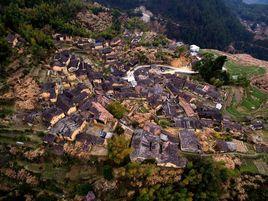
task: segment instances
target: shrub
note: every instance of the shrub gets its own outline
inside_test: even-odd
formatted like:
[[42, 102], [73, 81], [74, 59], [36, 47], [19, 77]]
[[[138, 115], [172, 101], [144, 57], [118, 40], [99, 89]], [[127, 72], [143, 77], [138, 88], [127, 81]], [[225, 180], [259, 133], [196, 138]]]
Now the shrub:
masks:
[[114, 178], [113, 174], [113, 170], [111, 166], [109, 165], [105, 165], [103, 168], [103, 174], [104, 178], [108, 180], [112, 180]]
[[133, 128], [137, 128], [139, 126], [139, 122], [135, 121], [134, 120], [131, 124]]
[[171, 126], [171, 122], [167, 119], [161, 119], [157, 121], [157, 124], [163, 128], [166, 128]]
[[12, 109], [8, 108], [2, 108], [4, 109], [0, 109], [0, 118], [3, 118], [7, 116], [12, 115], [14, 111]]
[[80, 184], [76, 186], [76, 194], [83, 196], [87, 195], [87, 194], [91, 189], [92, 191], [92, 186], [89, 184]]
[[114, 131], [116, 134], [120, 135], [124, 133], [124, 129], [121, 127], [123, 126], [117, 125]]
[[125, 138], [126, 137], [122, 135], [120, 136], [115, 136], [108, 140], [108, 155], [109, 159], [113, 160], [115, 163], [119, 165], [120, 164], [127, 158], [132, 151], [132, 148], [129, 147], [129, 141]]
[[127, 109], [119, 102], [116, 101], [111, 103], [107, 106], [107, 109], [115, 118], [120, 119], [122, 118], [127, 111]]

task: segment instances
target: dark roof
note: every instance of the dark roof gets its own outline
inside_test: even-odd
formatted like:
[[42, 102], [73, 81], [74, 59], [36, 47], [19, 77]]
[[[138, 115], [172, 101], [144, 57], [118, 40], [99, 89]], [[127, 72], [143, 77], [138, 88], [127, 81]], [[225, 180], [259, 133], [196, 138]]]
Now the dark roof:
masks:
[[226, 142], [221, 140], [217, 140], [215, 148], [216, 151], [224, 152], [228, 152], [229, 150], [228, 146]]
[[60, 58], [59, 61], [60, 62], [64, 64], [69, 60], [69, 57], [66, 57], [64, 56]]
[[46, 143], [50, 143], [49, 144], [53, 143], [56, 137], [57, 136], [50, 134], [48, 134], [43, 137], [43, 141]]
[[68, 68], [75, 67], [73, 68], [77, 68], [79, 63], [79, 59], [78, 59], [74, 56], [72, 56], [69, 65], [68, 63]]
[[98, 136], [85, 134], [86, 133], [82, 133], [78, 135], [77, 134], [76, 140], [79, 141], [83, 142], [87, 144], [94, 145], [102, 145], [104, 142], [106, 140]]
[[68, 97], [64, 94], [60, 94], [58, 97], [56, 104], [57, 106], [65, 112], [67, 112], [72, 106], [73, 108], [73, 103], [71, 99], [71, 98]]
[[201, 129], [202, 127], [201, 121], [197, 119], [193, 118], [183, 117], [179, 118], [177, 118], [175, 119], [175, 123], [176, 127], [188, 129]]
[[178, 154], [178, 143], [174, 143], [170, 141], [165, 142], [160, 139], [160, 137], [149, 133], [143, 130], [139, 129], [140, 130], [136, 130], [135, 135], [134, 133], [133, 138], [131, 146], [132, 146], [134, 150], [130, 155], [131, 160], [138, 161], [142, 161], [146, 159], [156, 159], [158, 164], [172, 163], [173, 164], [178, 166], [179, 167], [183, 167], [186, 165], [186, 161], [179, 157]]
[[185, 82], [185, 85], [184, 86], [193, 91], [196, 89], [197, 85], [191, 82]]
[[93, 99], [90, 99], [88, 98], [86, 99], [82, 102], [80, 103], [78, 107], [80, 109], [78, 110], [85, 111], [89, 111], [92, 107], [92, 105]]
[[180, 139], [180, 142], [181, 148], [183, 151], [196, 152], [201, 152], [201, 146], [199, 141], [194, 132], [194, 131], [185, 129], [185, 130], [180, 131], [179, 135]]
[[107, 47], [101, 50], [102, 55], [103, 54], [108, 54], [112, 52], [114, 50], [110, 47]]
[[54, 61], [56, 62], [53, 62], [52, 66], [65, 67], [65, 65], [59, 61]]
[[45, 121], [51, 121], [53, 117], [59, 115], [63, 113], [63, 110], [55, 106], [52, 107], [44, 111], [43, 112], [43, 117]]
[[268, 146], [263, 144], [259, 144], [255, 145], [255, 146], [257, 153], [268, 153]]
[[103, 77], [103, 74], [100, 72], [89, 71], [87, 75], [89, 80], [100, 79], [104, 78]]
[[193, 97], [185, 92], [180, 92], [178, 93], [179, 97], [183, 98], [185, 101], [190, 102]]
[[198, 114], [200, 118], [208, 118], [213, 119], [219, 121], [219, 122], [223, 120], [223, 117], [219, 110], [214, 108], [209, 108], [197, 107], [196, 111]]
[[13, 42], [16, 38], [17, 37], [13, 34], [9, 33], [6, 38], [6, 39], [9, 43], [13, 43]]
[[69, 117], [66, 117], [62, 119], [53, 126], [50, 131], [51, 133], [52, 134], [57, 135], [61, 135], [67, 137], [71, 137], [71, 136], [75, 130], [81, 126], [83, 122], [83, 120], [82, 116], [76, 114]]
[[88, 97], [88, 93], [84, 92], [81, 93], [77, 95], [73, 98], [74, 103], [78, 103], [78, 104], [82, 102], [84, 101], [82, 100], [84, 100]]

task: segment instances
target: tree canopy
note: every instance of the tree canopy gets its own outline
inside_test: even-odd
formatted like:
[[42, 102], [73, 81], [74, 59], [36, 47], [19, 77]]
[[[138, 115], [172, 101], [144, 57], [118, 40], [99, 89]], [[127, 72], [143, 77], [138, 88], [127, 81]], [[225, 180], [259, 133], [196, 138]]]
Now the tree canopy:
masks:
[[220, 86], [228, 84], [230, 79], [229, 76], [229, 74], [225, 71], [223, 71], [223, 67], [226, 61], [227, 61], [227, 57], [225, 56], [220, 56], [216, 58], [214, 58], [214, 55], [209, 53], [205, 53], [203, 59], [197, 62], [193, 67], [194, 70], [198, 71], [202, 78], [207, 82], [216, 86]]
[[126, 139], [124, 135], [119, 135], [121, 136], [115, 136], [108, 140], [108, 155], [109, 159], [111, 159], [115, 163], [119, 165], [120, 164], [121, 164], [132, 151], [132, 148], [129, 147], [129, 140]]

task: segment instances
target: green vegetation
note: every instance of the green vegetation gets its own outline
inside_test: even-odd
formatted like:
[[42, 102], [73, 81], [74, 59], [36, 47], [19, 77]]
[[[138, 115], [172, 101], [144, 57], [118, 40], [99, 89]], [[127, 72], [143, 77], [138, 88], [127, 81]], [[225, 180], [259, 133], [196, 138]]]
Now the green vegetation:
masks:
[[99, 33], [93, 33], [93, 35], [95, 38], [102, 37], [105, 39], [110, 40], [116, 37], [121, 34], [122, 29], [121, 31], [123, 25], [121, 23], [119, 19], [119, 18], [121, 15], [121, 13], [116, 9], [112, 9], [112, 15], [113, 19], [112, 21], [112, 25], [105, 30]]
[[[125, 9], [133, 9], [141, 5], [143, 5], [152, 12], [159, 14], [168, 19], [167, 28], [166, 32], [169, 38], [183, 39], [187, 43], [192, 43], [201, 45], [203, 47], [213, 47], [217, 49], [222, 49], [230, 44], [230, 42], [237, 40], [249, 40], [250, 34], [246, 32], [244, 28], [236, 17], [229, 10], [223, 3], [216, 0], [206, 1], [194, 0], [190, 1], [186, 0], [174, 0], [170, 1], [162, 0], [149, 0], [145, 1], [135, 0], [97, 0], [100, 2], [105, 3], [113, 7], [117, 7]], [[176, 26], [177, 22], [181, 25], [180, 27]]]
[[231, 61], [227, 61], [226, 63], [226, 67], [230, 76], [234, 76], [250, 78], [254, 76], [261, 75], [265, 74], [265, 69], [260, 67], [254, 66], [242, 66], [238, 64]]
[[92, 191], [92, 188], [90, 184], [80, 184], [76, 186], [76, 193], [79, 195], [83, 196], [87, 195], [87, 194], [91, 189]]
[[111, 103], [107, 106], [107, 109], [115, 118], [120, 119], [124, 116], [127, 111], [127, 110], [120, 102], [116, 101], [115, 101]]
[[135, 31], [133, 30], [147, 31], [148, 29], [147, 25], [141, 20], [137, 17], [132, 17], [134, 18], [130, 18], [125, 25], [125, 29], [126, 28], [129, 30]]
[[163, 128], [167, 128], [172, 126], [172, 122], [171, 124], [170, 120], [166, 119], [160, 119], [156, 121], [157, 124]]
[[[140, 189], [139, 194], [136, 200], [160, 200], [158, 201], [167, 200], [172, 200], [170, 201], [180, 200], [184, 201], [191, 200], [205, 200], [216, 201], [223, 193], [221, 185], [229, 178], [228, 171], [221, 164], [212, 162], [211, 160], [205, 159], [194, 159], [193, 162], [190, 162], [182, 175], [182, 180], [179, 182], [174, 182], [168, 185], [163, 186], [161, 185], [156, 185], [149, 187], [145, 187]], [[156, 170], [151, 169], [152, 174]]]
[[157, 47], [162, 46], [166, 46], [168, 44], [168, 40], [166, 36], [159, 34], [161, 35], [157, 35], [154, 39], [152, 43], [153, 45], [153, 46]]
[[1, 77], [6, 77], [6, 73], [8, 70], [6, 67], [12, 55], [11, 50], [5, 39], [8, 33], [12, 33], [13, 34], [18, 33], [22, 38], [26, 40], [28, 46], [25, 45], [26, 50], [33, 54], [33, 60], [37, 63], [44, 59], [50, 51], [49, 50], [54, 47], [51, 35], [56, 31], [64, 34], [85, 36], [89, 36], [91, 33], [72, 20], [78, 11], [79, 11], [83, 8], [84, 4], [81, 0], [65, 0], [61, 1], [53, 0], [48, 1], [44, 0], [7, 0], [5, 1], [1, 1], [0, 5], [1, 9], [0, 24], [0, 73]]
[[264, 183], [260, 183], [260, 186], [257, 188], [256, 188], [249, 186], [246, 190], [246, 191], [248, 195], [248, 200], [255, 201], [261, 201], [266, 200], [268, 196], [267, 181], [267, 179]]
[[114, 131], [116, 134], [120, 135], [124, 133], [124, 129], [121, 127], [123, 126], [117, 125]]
[[[254, 87], [247, 87], [244, 91], [244, 95], [243, 99], [239, 102], [236, 100], [234, 95], [233, 98], [231, 105], [225, 110], [230, 114], [234, 117], [234, 118], [242, 120], [246, 117], [249, 116], [253, 116], [258, 113], [258, 111], [264, 106], [262, 105], [268, 101], [268, 96], [267, 94], [262, 92], [258, 89]], [[268, 110], [265, 108], [264, 109], [263, 112], [265, 112], [264, 110]]]
[[8, 116], [13, 114], [14, 112], [14, 100], [12, 100], [0, 99], [0, 118], [4, 118]]
[[13, 114], [14, 110], [12, 108], [8, 108], [7, 107], [0, 109], [0, 118], [5, 118], [5, 117], [10, 115]]
[[[12, 52], [12, 51], [9, 45], [5, 39], [3, 38], [1, 38], [1, 33], [0, 36], [0, 78], [4, 78], [6, 73], [6, 66], [9, 61], [9, 57], [11, 56]], [[1, 23], [0, 25], [1, 27]]]
[[200, 75], [205, 81], [218, 87], [220, 86], [229, 84], [230, 79], [228, 74], [227, 72], [222, 70], [222, 69], [224, 65], [227, 60], [227, 57], [225, 56], [220, 56], [216, 58], [214, 58], [214, 55], [210, 53], [205, 53], [204, 56], [204, 58], [196, 63], [193, 67], [194, 70], [198, 71]]
[[253, 162], [253, 160], [249, 159], [243, 159], [242, 161], [242, 165], [240, 166], [239, 171], [241, 173], [252, 173], [257, 174], [259, 173], [257, 168]]
[[104, 178], [108, 180], [112, 180], [114, 178], [113, 173], [113, 168], [109, 165], [105, 165], [103, 168], [103, 174]]
[[129, 140], [126, 139], [125, 136], [121, 135], [119, 136], [114, 136], [110, 139], [108, 141], [108, 156], [110, 160], [114, 161], [114, 163], [118, 164], [118, 165], [122, 163], [129, 155], [132, 151], [132, 148], [129, 147]]

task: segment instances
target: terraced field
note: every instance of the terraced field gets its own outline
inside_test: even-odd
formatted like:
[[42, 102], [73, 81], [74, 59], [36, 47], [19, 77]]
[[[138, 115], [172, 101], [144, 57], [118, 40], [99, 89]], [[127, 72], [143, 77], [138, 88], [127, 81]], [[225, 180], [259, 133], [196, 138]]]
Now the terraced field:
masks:
[[249, 79], [253, 77], [253, 76], [264, 75], [266, 71], [265, 68], [260, 67], [256, 66], [243, 66], [233, 62], [229, 60], [229, 61], [226, 62], [226, 67], [231, 76], [238, 76], [245, 77], [249, 78]]
[[[230, 115], [237, 120], [240, 120], [248, 116], [255, 117], [261, 114], [264, 117], [268, 117], [268, 111], [267, 107], [268, 101], [268, 95], [257, 88], [253, 86], [238, 90], [237, 87], [230, 87], [229, 94], [232, 98], [232, 102], [227, 104], [226, 113]], [[266, 72], [265, 68], [253, 66], [242, 66], [238, 64], [231, 61], [227, 61], [226, 65], [227, 70], [230, 74], [232, 78], [234, 76], [245, 77], [249, 79], [259, 75], [264, 75]]]
[[240, 119], [247, 116], [258, 116], [260, 113], [266, 115], [268, 114], [268, 109], [265, 105], [267, 104], [268, 98], [268, 94], [266, 94], [262, 92], [258, 89], [252, 86], [245, 89], [244, 90], [243, 97], [239, 100], [238, 101], [234, 93], [233, 95], [231, 104], [226, 110], [229, 114], [235, 118]]

